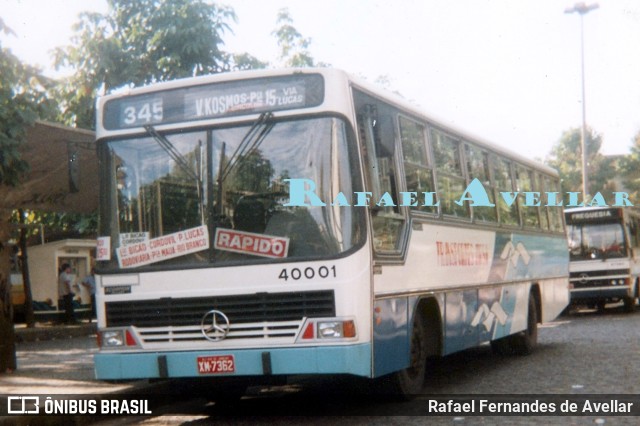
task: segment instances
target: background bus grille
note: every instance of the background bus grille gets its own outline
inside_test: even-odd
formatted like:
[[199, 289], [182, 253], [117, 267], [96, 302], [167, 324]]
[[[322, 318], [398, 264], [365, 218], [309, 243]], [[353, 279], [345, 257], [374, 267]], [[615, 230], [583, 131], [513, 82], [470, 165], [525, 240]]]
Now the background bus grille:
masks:
[[572, 284], [574, 289], [581, 289], [599, 287], [614, 286], [613, 281], [618, 282], [616, 281], [627, 279], [630, 277], [630, 269], [620, 269], [616, 270], [604, 270], [580, 272], [570, 272], [570, 281]]
[[111, 302], [106, 304], [107, 327], [129, 326], [143, 327], [172, 327], [200, 325], [203, 315], [213, 309], [223, 312], [229, 319], [231, 324], [298, 321], [305, 317], [328, 317], [335, 316], [335, 308], [334, 291], [324, 291], [295, 292], [279, 293], [261, 293], [244, 295], [190, 298], [165, 298], [158, 300], [146, 300]]

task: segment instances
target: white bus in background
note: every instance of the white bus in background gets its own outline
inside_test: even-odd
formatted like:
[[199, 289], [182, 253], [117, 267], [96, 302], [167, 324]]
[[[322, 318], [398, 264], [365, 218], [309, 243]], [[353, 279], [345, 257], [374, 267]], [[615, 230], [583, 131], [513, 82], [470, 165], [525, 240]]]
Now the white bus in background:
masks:
[[640, 214], [632, 208], [613, 207], [570, 208], [565, 211], [570, 258], [571, 301], [573, 305], [583, 305], [603, 311], [607, 303], [623, 301], [626, 312], [634, 312], [638, 296], [638, 278], [640, 274]]
[[[236, 388], [296, 375], [351, 375], [372, 379], [387, 391], [407, 397], [421, 392], [428, 360], [489, 342], [500, 352], [528, 354], [537, 344], [537, 323], [554, 319], [568, 304], [568, 256], [561, 207], [524, 206], [520, 197], [508, 206], [499, 193], [559, 191], [559, 180], [556, 171], [436, 121], [401, 99], [331, 68], [229, 73], [162, 83], [98, 100], [97, 145], [101, 168], [100, 238], [98, 244], [98, 333], [100, 349], [94, 360], [99, 380], [176, 378], [209, 380], [213, 392], [227, 384]], [[311, 183], [324, 206], [290, 206], [289, 186], [298, 178]], [[456, 203], [471, 180], [479, 179], [495, 207], [470, 207], [468, 203]], [[371, 207], [355, 206], [359, 195], [370, 193]], [[414, 194], [418, 202], [398, 203], [402, 193]], [[376, 206], [385, 193], [397, 203]]]

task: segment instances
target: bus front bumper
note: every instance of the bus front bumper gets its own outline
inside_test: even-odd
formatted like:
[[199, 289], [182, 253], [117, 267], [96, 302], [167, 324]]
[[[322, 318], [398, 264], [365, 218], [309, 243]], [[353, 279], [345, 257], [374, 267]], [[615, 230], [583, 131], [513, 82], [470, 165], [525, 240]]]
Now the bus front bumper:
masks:
[[585, 303], [589, 301], [607, 300], [614, 299], [621, 299], [631, 295], [631, 289], [627, 286], [612, 286], [608, 287], [602, 287], [582, 289], [571, 289], [571, 303]]
[[[94, 356], [96, 378], [100, 380], [115, 380], [196, 377], [220, 377], [317, 374], [321, 375], [348, 374], [370, 378], [372, 360], [370, 343], [368, 343], [355, 345], [282, 348], [243, 349], [214, 351], [138, 352], [100, 352]], [[218, 361], [223, 367], [221, 372], [214, 364]], [[228, 372], [232, 364], [234, 371]]]

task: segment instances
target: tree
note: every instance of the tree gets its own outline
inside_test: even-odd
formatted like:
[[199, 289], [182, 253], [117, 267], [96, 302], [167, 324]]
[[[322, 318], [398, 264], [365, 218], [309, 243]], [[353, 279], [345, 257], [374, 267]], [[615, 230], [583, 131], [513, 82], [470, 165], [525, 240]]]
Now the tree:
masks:
[[[26, 129], [34, 123], [36, 119], [49, 117], [53, 109], [53, 102], [46, 97], [46, 88], [50, 87], [52, 83], [40, 74], [38, 69], [24, 64], [7, 49], [3, 48], [0, 42], [0, 185], [16, 186], [28, 168], [27, 163], [20, 158], [18, 147], [25, 141]], [[9, 35], [14, 34], [12, 30], [4, 25], [0, 18], [0, 32]]]
[[264, 64], [247, 54], [235, 55], [222, 51], [224, 33], [230, 30], [230, 24], [236, 21], [236, 15], [230, 7], [211, 4], [202, 0], [108, 0], [109, 10], [108, 14], [83, 13], [74, 28], [76, 33], [72, 40], [73, 45], [55, 51], [55, 63], [57, 67], [71, 67], [75, 72], [58, 90], [58, 96], [64, 100], [62, 118], [67, 124], [85, 128], [94, 128], [95, 114], [95, 98], [99, 92], [108, 92], [124, 86], [138, 86], [155, 82], [220, 72], [238, 68], [257, 67]]
[[[41, 75], [37, 69], [24, 64], [0, 43], [0, 185], [16, 186], [29, 168], [27, 163], [21, 158], [19, 148], [25, 141], [27, 128], [33, 124], [38, 117], [46, 117], [51, 110], [51, 102], [45, 97], [45, 89], [51, 83]], [[10, 228], [9, 223], [10, 211], [0, 211], [0, 343], [0, 372], [15, 368], [15, 353], [10, 294], [10, 250], [7, 244], [10, 236]], [[13, 31], [6, 26], [0, 18], [0, 34], [13, 35]]]
[[[582, 192], [582, 162], [581, 133], [580, 129], [575, 128], [564, 132], [560, 140], [554, 145], [550, 154], [545, 161], [548, 165], [558, 170], [561, 180], [561, 191], [566, 192]], [[609, 197], [613, 189], [612, 181], [615, 176], [615, 165], [612, 159], [603, 156], [599, 151], [602, 144], [602, 137], [590, 129], [586, 132], [587, 157], [587, 175], [589, 182], [589, 190], [591, 195], [601, 192], [605, 197]]]
[[312, 39], [303, 37], [293, 26], [293, 21], [287, 8], [283, 8], [278, 12], [277, 21], [278, 27], [271, 33], [276, 37], [280, 52], [279, 58], [282, 62], [282, 66], [287, 67], [311, 67], [316, 66], [315, 62], [308, 50]]
[[630, 149], [630, 153], [622, 158], [619, 165], [623, 189], [629, 192], [630, 198], [632, 200], [640, 200], [640, 131], [633, 140], [633, 144]]
[[230, 53], [224, 54], [225, 60], [226, 65], [224, 71], [239, 71], [255, 69], [260, 69], [267, 68], [270, 64], [267, 62], [261, 61], [255, 57], [247, 53]]

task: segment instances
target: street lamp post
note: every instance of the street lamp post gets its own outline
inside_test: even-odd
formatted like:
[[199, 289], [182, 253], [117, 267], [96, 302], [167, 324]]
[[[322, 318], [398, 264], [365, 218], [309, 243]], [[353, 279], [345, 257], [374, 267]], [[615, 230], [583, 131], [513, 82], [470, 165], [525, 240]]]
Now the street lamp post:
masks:
[[593, 10], [597, 9], [600, 6], [596, 3], [587, 5], [583, 2], [577, 3], [572, 7], [565, 9], [565, 13], [577, 13], [580, 15], [581, 41], [581, 74], [582, 84], [581, 88], [582, 92], [582, 118], [581, 139], [582, 161], [582, 184], [583, 196], [586, 200], [589, 188], [588, 182], [587, 163], [586, 129], [586, 109], [585, 86], [585, 73], [584, 50], [584, 15]]

